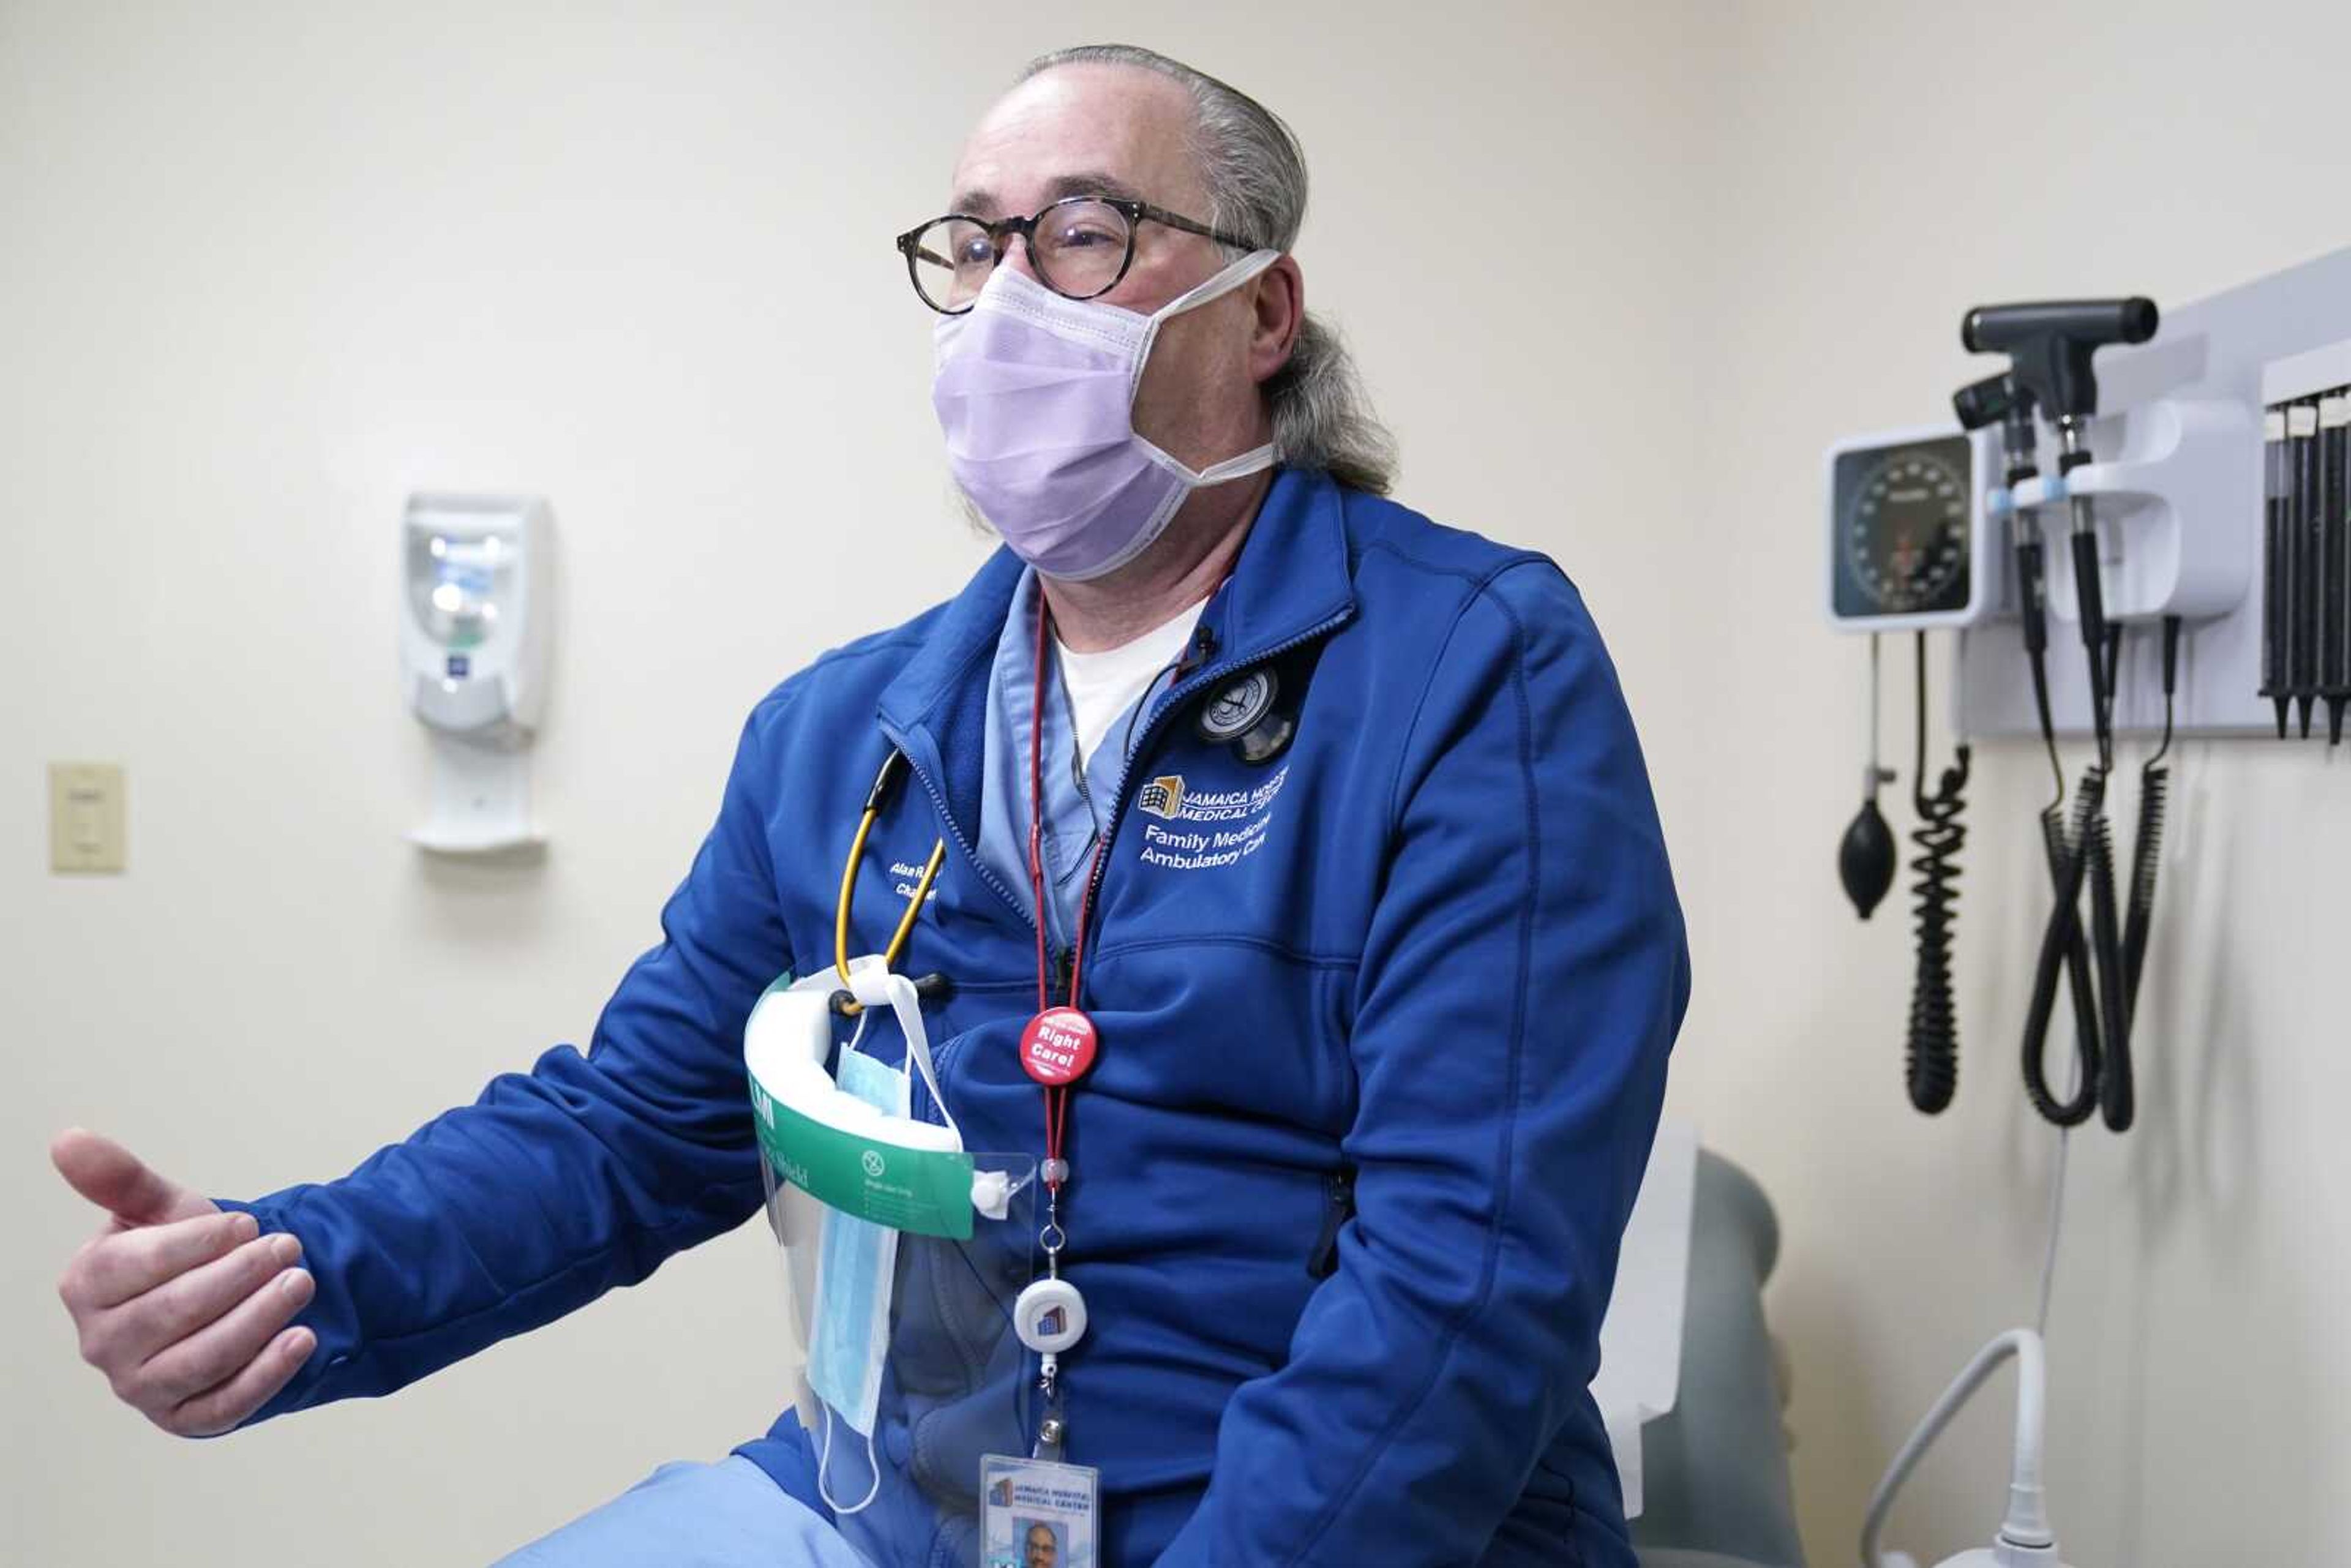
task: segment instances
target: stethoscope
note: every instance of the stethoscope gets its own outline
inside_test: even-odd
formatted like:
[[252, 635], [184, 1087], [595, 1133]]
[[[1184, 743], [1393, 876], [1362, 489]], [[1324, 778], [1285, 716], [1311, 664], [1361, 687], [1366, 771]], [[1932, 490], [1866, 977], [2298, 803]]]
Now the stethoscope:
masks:
[[[849, 936], [856, 878], [861, 868], [868, 838], [898, 774], [908, 765], [904, 752], [893, 747], [883, 761], [870, 789], [843, 869], [837, 899], [834, 931], [836, 970], [844, 988], [832, 993], [830, 1004], [836, 1016], [855, 1017], [863, 1009], [847, 988], [851, 981]], [[894, 969], [946, 854], [944, 837], [936, 840], [883, 956], [884, 969]], [[945, 975], [933, 974], [914, 980], [917, 995], [925, 1002], [941, 999], [949, 987]]]

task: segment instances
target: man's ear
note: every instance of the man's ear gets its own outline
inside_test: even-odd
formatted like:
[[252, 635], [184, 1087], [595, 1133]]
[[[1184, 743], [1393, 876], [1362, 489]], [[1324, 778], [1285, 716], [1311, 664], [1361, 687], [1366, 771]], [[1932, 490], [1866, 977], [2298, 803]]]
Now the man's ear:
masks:
[[1253, 330], [1249, 349], [1249, 369], [1253, 381], [1260, 385], [1277, 374], [1290, 361], [1304, 317], [1302, 274], [1294, 258], [1285, 253], [1252, 282]]

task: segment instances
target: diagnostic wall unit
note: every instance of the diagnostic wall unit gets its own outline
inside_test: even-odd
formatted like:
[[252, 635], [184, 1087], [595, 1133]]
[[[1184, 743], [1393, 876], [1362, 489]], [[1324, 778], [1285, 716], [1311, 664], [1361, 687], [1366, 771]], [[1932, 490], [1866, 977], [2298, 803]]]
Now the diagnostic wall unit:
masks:
[[[2323, 396], [2351, 386], [2351, 250], [2345, 250], [2166, 312], [2159, 334], [2144, 347], [2105, 349], [2096, 358], [2103, 414], [2089, 428], [2092, 465], [2019, 491], [2019, 505], [2085, 493], [2095, 498], [2107, 615], [2126, 624], [2116, 701], [2116, 727], [2147, 733], [2161, 728], [2160, 618], [2177, 612], [2184, 621], [2177, 724], [2185, 734], [2274, 736], [2277, 709], [2264, 685], [2264, 649], [2281, 614], [2304, 618], [2313, 656], [2342, 638], [2351, 600], [2317, 591], [2307, 612], [2275, 597], [2296, 559], [2310, 563], [2296, 585], [2314, 589], [2326, 564], [2322, 499], [2314, 489], [2301, 516], [2304, 531], [2282, 559], [2270, 539], [2272, 473], [2265, 456], [2264, 415], [2276, 404], [2306, 406], [2315, 433]], [[2020, 628], [2010, 605], [1998, 604], [1970, 624], [1960, 652], [1959, 727], [1971, 736], [2030, 736], [2038, 733]], [[2053, 706], [2059, 730], [2079, 736], [2090, 728], [2083, 661], [2064, 656], [2050, 660]], [[2041, 516], [2052, 537], [2050, 612], [2062, 622], [2073, 615], [2073, 588], [2061, 538], [2063, 507], [2047, 506]], [[1978, 435], [1979, 465], [1997, 462], [1995, 442]], [[1980, 510], [1974, 526], [2007, 526]], [[2351, 503], [2338, 491], [2335, 511]]]

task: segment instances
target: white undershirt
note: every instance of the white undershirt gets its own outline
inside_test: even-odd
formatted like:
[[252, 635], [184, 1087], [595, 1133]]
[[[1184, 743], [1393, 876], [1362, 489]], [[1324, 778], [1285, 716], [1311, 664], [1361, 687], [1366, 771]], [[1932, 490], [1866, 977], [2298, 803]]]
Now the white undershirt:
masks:
[[1090, 762], [1110, 728], [1181, 653], [1205, 608], [1205, 599], [1159, 626], [1118, 647], [1093, 653], [1077, 653], [1053, 639], [1061, 678], [1074, 716], [1078, 755]]

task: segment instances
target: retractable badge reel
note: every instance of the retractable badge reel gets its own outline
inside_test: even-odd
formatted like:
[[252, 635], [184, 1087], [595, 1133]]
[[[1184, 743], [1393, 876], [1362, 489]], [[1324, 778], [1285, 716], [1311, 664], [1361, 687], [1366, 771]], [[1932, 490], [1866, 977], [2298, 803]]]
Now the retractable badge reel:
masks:
[[[1061, 1153], [1067, 1088], [1092, 1067], [1098, 1051], [1098, 1034], [1091, 1018], [1075, 1007], [1054, 1007], [1037, 1014], [1024, 1030], [1019, 1050], [1024, 1071], [1048, 1092], [1048, 1154], [1039, 1174], [1047, 1189], [1049, 1216], [1039, 1240], [1046, 1260], [1047, 1275], [1025, 1288], [1014, 1304], [1014, 1330], [1023, 1344], [1044, 1359], [1041, 1375], [1050, 1407], [1059, 1354], [1079, 1342], [1087, 1326], [1084, 1299], [1073, 1284], [1059, 1277], [1059, 1255], [1067, 1241], [1058, 1218], [1058, 1194], [1070, 1171]], [[1058, 1414], [1048, 1414], [1043, 1438], [1057, 1447], [1061, 1430]]]

